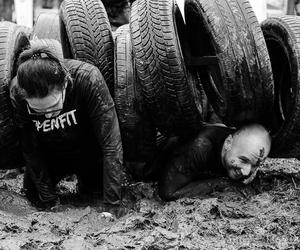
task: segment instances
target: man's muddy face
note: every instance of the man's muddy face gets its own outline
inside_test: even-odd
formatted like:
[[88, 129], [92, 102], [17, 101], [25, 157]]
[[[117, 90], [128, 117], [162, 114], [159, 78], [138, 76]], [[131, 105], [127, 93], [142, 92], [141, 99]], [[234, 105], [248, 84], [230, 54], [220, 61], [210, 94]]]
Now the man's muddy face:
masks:
[[244, 179], [248, 177], [253, 173], [255, 173], [257, 169], [261, 163], [266, 157], [269, 150], [269, 146], [267, 142], [266, 142], [260, 138], [253, 136], [248, 136], [240, 135], [233, 137], [230, 135], [226, 140], [223, 147], [224, 153], [222, 156], [222, 160], [223, 164], [227, 171], [228, 175], [231, 179], [238, 180]]

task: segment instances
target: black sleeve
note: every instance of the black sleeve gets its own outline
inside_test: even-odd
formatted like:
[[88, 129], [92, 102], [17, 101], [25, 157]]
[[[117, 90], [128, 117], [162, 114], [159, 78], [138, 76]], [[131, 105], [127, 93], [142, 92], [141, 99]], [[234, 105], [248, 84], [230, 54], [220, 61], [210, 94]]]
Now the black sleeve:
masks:
[[30, 177], [36, 186], [36, 190], [41, 201], [47, 203], [56, 200], [57, 197], [55, 193], [54, 188], [49, 177], [47, 168], [47, 164], [44, 158], [40, 149], [38, 141], [34, 132], [34, 127], [32, 122], [29, 118], [26, 109], [26, 102], [18, 94], [17, 90], [17, 85], [10, 89], [10, 96], [12, 101], [15, 108], [15, 116], [18, 128], [19, 136], [22, 150], [26, 164], [26, 170], [29, 174], [29, 179]]
[[103, 164], [104, 202], [110, 204], [116, 205], [121, 203], [122, 197], [121, 198], [122, 185], [125, 181], [126, 175], [123, 165], [123, 154], [120, 131], [117, 117], [113, 101], [104, 79], [99, 70], [94, 66], [90, 72], [88, 81], [84, 89], [84, 100], [87, 106], [87, 109], [95, 134], [103, 152]]
[[199, 180], [201, 177], [201, 169], [206, 163], [208, 155], [212, 149], [212, 145], [205, 139], [197, 138], [191, 143], [186, 144], [181, 146], [174, 150], [174, 152], [168, 155], [168, 159], [165, 168], [165, 172], [159, 184], [159, 191], [160, 195], [163, 200], [174, 200], [183, 197], [188, 197], [195, 196], [195, 193], [204, 191], [199, 190]]

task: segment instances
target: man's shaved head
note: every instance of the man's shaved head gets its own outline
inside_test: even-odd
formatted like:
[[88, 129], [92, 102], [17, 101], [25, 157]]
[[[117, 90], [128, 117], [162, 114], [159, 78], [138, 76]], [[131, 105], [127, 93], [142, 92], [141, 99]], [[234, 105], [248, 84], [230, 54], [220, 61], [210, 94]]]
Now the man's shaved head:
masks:
[[246, 134], [253, 133], [253, 132], [256, 133], [260, 133], [265, 135], [269, 137], [270, 138], [269, 132], [265, 129], [265, 127], [259, 124], [249, 124], [251, 125], [246, 125], [242, 127], [239, 128], [234, 134], [236, 135], [246, 133]]
[[222, 151], [222, 159], [224, 167], [227, 169], [229, 176], [234, 179], [240, 179], [251, 176], [257, 169], [261, 163], [268, 155], [270, 151], [271, 145], [271, 137], [267, 130], [261, 125], [257, 124], [252, 124], [250, 125], [244, 126], [239, 129], [232, 135], [228, 136], [225, 140]]
[[233, 142], [236, 142], [242, 140], [246, 142], [252, 142], [252, 144], [254, 144], [258, 146], [260, 145], [264, 146], [265, 145], [264, 149], [264, 153], [262, 157], [268, 155], [271, 147], [271, 137], [269, 133], [262, 125], [258, 124], [251, 124], [242, 127], [237, 130], [233, 135]]

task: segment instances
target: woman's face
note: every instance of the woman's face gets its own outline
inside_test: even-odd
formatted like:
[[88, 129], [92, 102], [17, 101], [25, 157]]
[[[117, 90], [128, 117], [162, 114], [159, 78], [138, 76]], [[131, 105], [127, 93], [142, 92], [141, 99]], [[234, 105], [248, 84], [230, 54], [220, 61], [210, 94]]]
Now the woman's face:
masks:
[[65, 97], [65, 88], [61, 90], [55, 89], [53, 89], [46, 97], [40, 98], [36, 97], [26, 98], [27, 104], [27, 106], [29, 114], [39, 116], [44, 116], [47, 118], [58, 116], [62, 110]]

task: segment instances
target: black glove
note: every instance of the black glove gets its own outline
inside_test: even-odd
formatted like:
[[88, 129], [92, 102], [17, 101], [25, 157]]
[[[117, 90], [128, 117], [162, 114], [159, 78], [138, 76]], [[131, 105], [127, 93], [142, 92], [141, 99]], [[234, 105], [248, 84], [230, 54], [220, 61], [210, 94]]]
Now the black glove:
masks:
[[51, 189], [47, 183], [39, 183], [38, 186], [39, 198], [41, 202], [45, 208], [50, 208], [57, 205], [59, 202], [59, 198], [58, 196], [52, 188]]
[[37, 173], [33, 171], [33, 169], [27, 166], [25, 171], [24, 180], [24, 187], [25, 193], [28, 199], [36, 206], [42, 209], [50, 208], [56, 204], [57, 204], [58, 198], [50, 179], [43, 169], [42, 171], [41, 171]]

